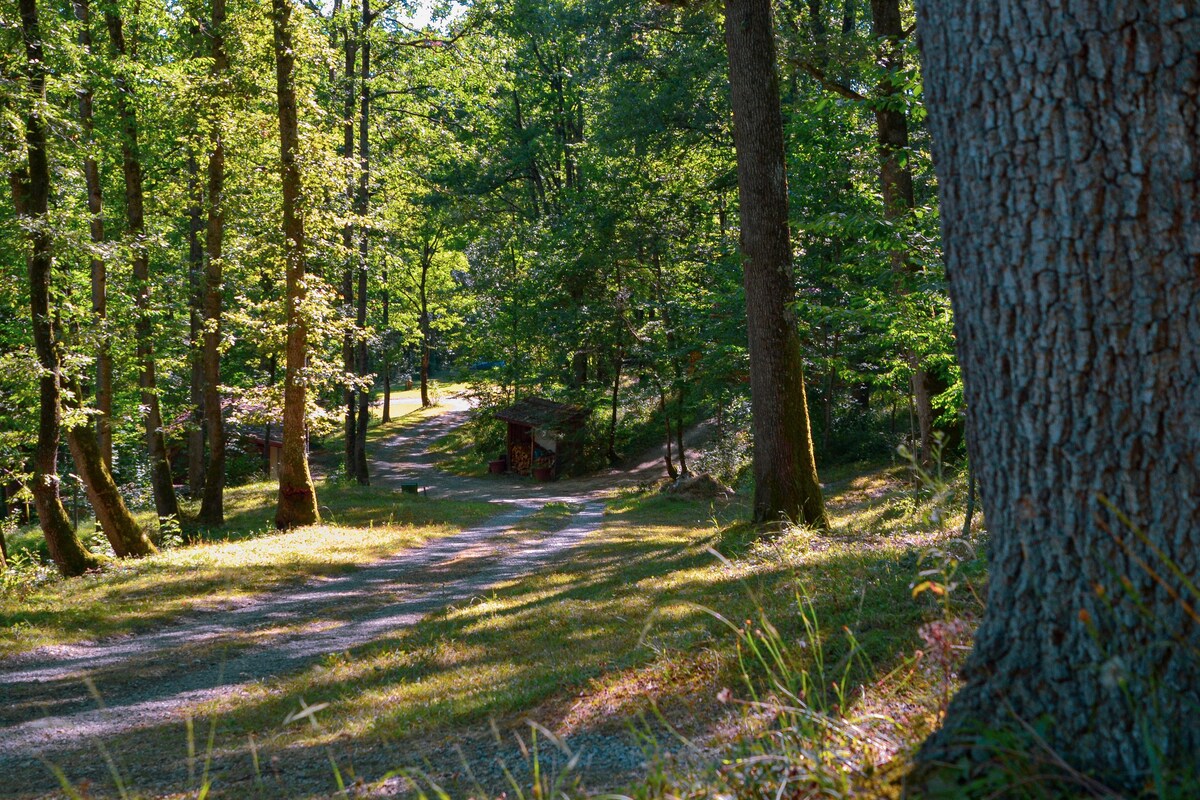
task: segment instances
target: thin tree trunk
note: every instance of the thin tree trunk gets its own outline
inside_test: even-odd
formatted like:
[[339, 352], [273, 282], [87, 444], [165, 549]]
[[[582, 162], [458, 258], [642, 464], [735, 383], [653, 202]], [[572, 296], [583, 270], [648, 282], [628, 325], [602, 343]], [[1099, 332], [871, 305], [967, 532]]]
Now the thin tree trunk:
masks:
[[[131, 102], [131, 91], [126, 80], [119, 75], [115, 78], [117, 110], [122, 132], [122, 153], [129, 234], [133, 239], [133, 271], [136, 312], [136, 354], [140, 369], [141, 404], [146, 409], [144, 423], [155, 506], [159, 518], [178, 518], [179, 512], [166, 446], [157, 388], [156, 369], [153, 347], [153, 325], [151, 316], [149, 256], [145, 241], [144, 202], [136, 115]], [[114, 52], [122, 62], [126, 61], [127, 53], [122, 18], [111, 10], [105, 10], [105, 17]]]
[[672, 431], [671, 416], [667, 406], [665, 386], [659, 380], [660, 412], [664, 418], [665, 432], [665, 448], [664, 459], [669, 478], [673, 481], [679, 478], [679, 474], [673, 461], [672, 452]]
[[677, 453], [680, 475], [685, 477], [691, 474], [686, 459], [684, 414], [685, 404], [685, 382], [681, 375], [678, 380], [676, 410], [677, 414], [675, 427], [677, 442]]
[[369, 361], [366, 337], [366, 324], [368, 293], [368, 274], [370, 237], [367, 219], [370, 198], [369, 125], [370, 95], [370, 47], [369, 30], [372, 21], [369, 0], [361, 0], [361, 70], [359, 82], [359, 180], [355, 208], [359, 221], [359, 251], [356, 325], [358, 332], [355, 372], [360, 382], [357, 390], [358, 404], [354, 452], [355, 481], [367, 486], [370, 482], [366, 451], [367, 430], [370, 417], [371, 390], [366, 382], [369, 374]]
[[202, 345], [204, 288], [203, 283], [203, 247], [200, 240], [200, 233], [203, 227], [201, 218], [202, 192], [199, 187], [198, 166], [194, 152], [189, 149], [187, 162], [189, 203], [188, 216], [188, 242], [189, 324], [190, 400], [193, 407], [188, 434], [188, 484], [192, 498], [198, 497], [203, 489], [205, 475], [203, 410], [205, 397], [203, 351]]
[[[263, 472], [268, 478], [271, 477], [270, 458], [270, 444], [273, 433], [273, 427], [269, 416], [264, 426]], [[278, 361], [277, 356], [273, 354], [267, 360], [265, 365], [268, 379], [268, 388], [273, 387], [277, 379]]]
[[[905, 35], [899, 0], [871, 0], [872, 34], [884, 49], [879, 61], [886, 74], [878, 86], [874, 106], [881, 187], [885, 218], [891, 221], [899, 220], [909, 215], [915, 206], [912, 169], [909, 154], [909, 126], [902, 96], [904, 89], [892, 77], [904, 69], [903, 39]], [[912, 369], [911, 382], [919, 436], [917, 456], [920, 462], [927, 465], [933, 461], [936, 417], [932, 401], [947, 388], [944, 381], [929, 369], [918, 353], [910, 349], [904, 354]], [[906, 276], [915, 270], [905, 246], [898, 246], [891, 254], [893, 271], [903, 292]]]
[[[342, 154], [347, 168], [346, 201], [348, 205], [353, 203], [355, 195], [355, 182], [351, 165], [357, 166], [355, 159], [355, 138], [357, 38], [353, 34], [353, 25], [348, 22], [343, 26], [344, 87], [342, 128], [343, 136]], [[356, 476], [357, 410], [357, 394], [354, 386], [347, 384], [343, 397], [345, 408], [344, 433], [344, 466], [346, 477], [353, 480]], [[342, 282], [342, 295], [343, 313], [347, 321], [356, 316], [354, 296], [357, 263], [354, 256], [353, 225], [349, 218], [342, 228], [342, 240], [346, 261]], [[343, 368], [347, 377], [356, 373], [355, 331], [348, 328], [343, 340]]]
[[611, 393], [611, 411], [608, 438], [607, 458], [610, 464], [615, 466], [620, 460], [615, 449], [615, 444], [619, 403], [619, 396], [622, 368], [622, 362], [624, 358], [624, 345], [618, 341], [614, 362], [614, 375]]
[[[207, 168], [208, 189], [205, 246], [207, 253], [204, 274], [204, 321], [203, 350], [205, 424], [209, 447], [209, 456], [199, 520], [202, 525], [219, 526], [223, 524], [223, 491], [225, 483], [225, 437], [221, 391], [220, 350], [223, 306], [224, 179], [224, 138], [222, 109], [218, 106], [211, 121], [209, 162]], [[226, 0], [212, 0], [211, 38], [212, 78], [219, 87], [228, 73], [228, 57], [225, 46]]]
[[[79, 113], [86, 146], [84, 161], [84, 170], [88, 209], [90, 238], [94, 248], [90, 261], [92, 309], [99, 333], [96, 356], [96, 435], [101, 456], [108, 470], [112, 470], [112, 434], [111, 429], [113, 364], [108, 341], [107, 320], [107, 263], [99, 251], [105, 240], [99, 166], [91, 148], [95, 146], [93, 114], [93, 94], [90, 80], [85, 80], [79, 95]], [[90, 10], [89, 0], [75, 0], [74, 9], [80, 28], [78, 40], [81, 50], [90, 54], [92, 49]]]
[[967, 411], [970, 458], [977, 472], [990, 532], [987, 610], [942, 729], [923, 747], [908, 796], [926, 798], [930, 773], [952, 768], [979, 787], [1001, 772], [1016, 745], [1008, 734], [979, 738], [985, 727], [1009, 727], [1017, 736], [1037, 725], [1038, 749], [1130, 796], [1169, 792], [1194, 775], [1200, 744], [1200, 633], [1191, 583], [1200, 572], [1200, 399], [1198, 322], [1200, 232], [1200, 16], [1186, 5], [1135, 0], [1117, 5], [1085, 0], [1063, 7], [1032, 0], [991, 3], [925, 0], [920, 5], [926, 93], [941, 202], [941, 223]]
[[428, 275], [433, 255], [433, 249], [431, 243], [425, 242], [421, 262], [421, 270], [418, 288], [419, 318], [419, 327], [421, 335], [420, 388], [422, 407], [428, 407], [432, 405], [429, 392], [430, 336], [431, 338], [427, 291]]
[[760, 524], [775, 525], [783, 519], [823, 528], [828, 525], [813, 453], [800, 345], [792, 306], [796, 297], [792, 273], [786, 170], [773, 26], [769, 0], [725, 0], [725, 18], [741, 216], [741, 247], [745, 259], [743, 269], [747, 308], [751, 380], [755, 489], [752, 518]]
[[50, 287], [53, 264], [52, 239], [48, 218], [50, 176], [46, 137], [46, 123], [41, 113], [46, 100], [46, 69], [36, 0], [20, 0], [20, 8], [27, 86], [25, 127], [28, 167], [25, 175], [12, 174], [13, 206], [19, 214], [28, 218], [31, 250], [27, 258], [33, 338], [41, 373], [39, 380], [39, 417], [31, 490], [51, 558], [63, 575], [74, 576], [99, 566], [101, 560], [85, 549], [75, 533], [61, 499], [57, 463], [61, 414], [60, 362], [54, 336], [50, 306]]
[[297, 157], [299, 142], [294, 75], [295, 52], [291, 28], [292, 0], [272, 0], [273, 41], [275, 50], [281, 159], [286, 275], [286, 312], [287, 332], [282, 450], [279, 463], [279, 494], [275, 521], [277, 528], [287, 529], [319, 522], [319, 514], [307, 456], [306, 394], [307, 324], [302, 306], [307, 294], [304, 283], [306, 268], [306, 247], [304, 223], [300, 207], [302, 186]]
[[391, 370], [389, 346], [390, 342], [390, 294], [389, 273], [385, 265], [382, 277], [383, 282], [382, 303], [382, 324], [384, 337], [383, 356], [383, 396], [382, 423], [387, 423], [391, 421], [390, 401], [391, 387]]
[[[99, 249], [104, 243], [101, 188], [98, 164], [89, 151], [84, 157], [84, 171], [88, 197], [90, 236], [96, 249], [91, 256], [92, 298], [94, 313], [101, 331], [97, 354], [97, 400], [100, 410], [96, 431], [78, 426], [67, 430], [68, 445], [82, 478], [97, 520], [118, 556], [142, 556], [154, 551], [154, 547], [127, 508], [111, 474], [111, 431], [110, 427], [112, 363], [105, 332], [107, 268]], [[93, 101], [89, 82], [80, 94], [79, 108], [81, 124], [88, 144], [93, 145]], [[84, 52], [91, 52], [90, 11], [88, 0], [75, 0], [74, 11], [80, 24], [79, 43]], [[74, 381], [73, 391], [75, 408], [81, 409], [86, 405], [82, 381]]]

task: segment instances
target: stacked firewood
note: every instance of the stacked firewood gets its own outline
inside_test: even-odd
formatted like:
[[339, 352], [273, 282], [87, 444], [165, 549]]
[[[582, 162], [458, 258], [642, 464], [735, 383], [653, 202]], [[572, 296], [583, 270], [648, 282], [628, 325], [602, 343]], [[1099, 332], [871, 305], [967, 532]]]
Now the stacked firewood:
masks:
[[509, 461], [510, 470], [520, 473], [524, 473], [529, 471], [531, 467], [532, 455], [529, 447], [523, 447], [515, 446], [510, 448]]

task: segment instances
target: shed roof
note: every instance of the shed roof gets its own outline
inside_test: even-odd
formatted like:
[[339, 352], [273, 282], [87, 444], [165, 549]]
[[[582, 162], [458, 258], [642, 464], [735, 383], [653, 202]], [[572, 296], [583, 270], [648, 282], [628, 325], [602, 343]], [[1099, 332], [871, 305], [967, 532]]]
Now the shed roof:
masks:
[[510, 406], [496, 411], [494, 415], [497, 419], [555, 433], [569, 433], [581, 427], [585, 421], [586, 411], [579, 407], [553, 401], [544, 398], [531, 396], [522, 399]]

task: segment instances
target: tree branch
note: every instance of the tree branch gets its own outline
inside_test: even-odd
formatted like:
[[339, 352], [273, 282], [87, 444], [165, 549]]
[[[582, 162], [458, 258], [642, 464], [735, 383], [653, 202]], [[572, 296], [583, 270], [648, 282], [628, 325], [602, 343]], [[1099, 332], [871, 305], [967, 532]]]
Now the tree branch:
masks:
[[818, 81], [825, 89], [848, 99], [858, 102], [868, 102], [869, 98], [849, 87], [832, 79], [819, 67], [806, 60], [798, 58], [789, 58], [789, 63], [805, 72]]

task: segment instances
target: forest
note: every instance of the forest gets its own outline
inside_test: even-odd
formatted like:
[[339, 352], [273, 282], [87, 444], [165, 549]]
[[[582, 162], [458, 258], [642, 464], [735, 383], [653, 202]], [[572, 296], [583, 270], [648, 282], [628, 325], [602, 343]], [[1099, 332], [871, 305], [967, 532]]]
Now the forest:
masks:
[[6, 0], [0, 14], [0, 434], [0, 797], [739, 798], [1194, 798], [1200, 793], [1200, 9], [1189, 2], [864, 0]]

